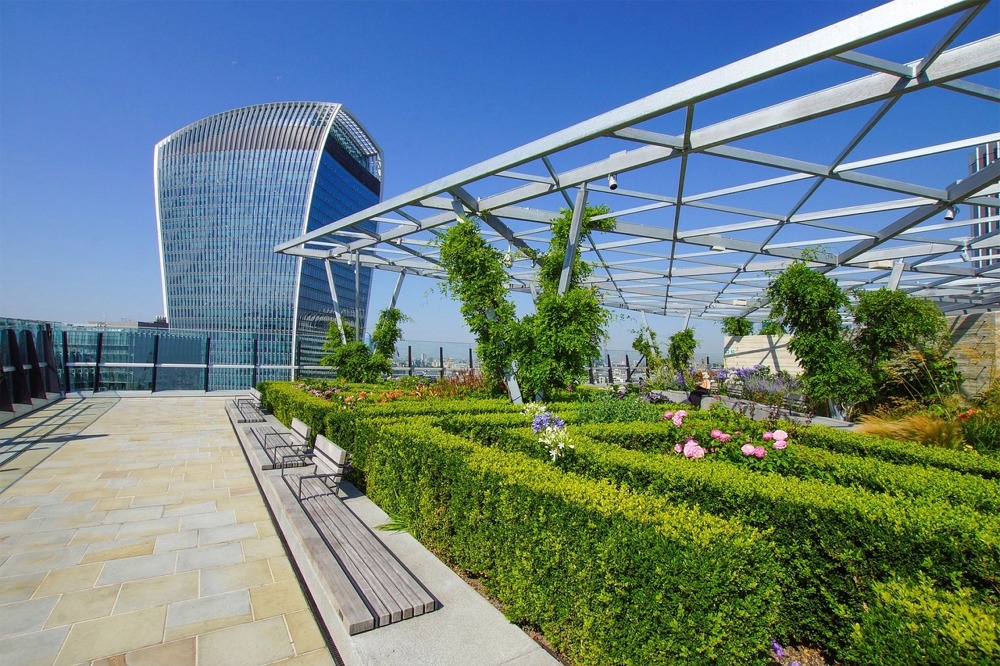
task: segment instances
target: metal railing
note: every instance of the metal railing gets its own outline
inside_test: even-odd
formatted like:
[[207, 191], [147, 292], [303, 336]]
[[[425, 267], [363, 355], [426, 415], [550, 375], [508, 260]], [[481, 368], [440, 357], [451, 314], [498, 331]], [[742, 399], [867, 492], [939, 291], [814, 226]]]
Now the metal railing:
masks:
[[[265, 380], [286, 380], [304, 377], [335, 377], [335, 371], [318, 363], [324, 339], [299, 340], [295, 354], [291, 354], [291, 340], [231, 332], [202, 332], [141, 328], [84, 327], [48, 322], [0, 318], [0, 348], [3, 371], [0, 381], [0, 410], [12, 411], [14, 403], [28, 403], [49, 393], [124, 391], [219, 390], [245, 390]], [[414, 341], [400, 341], [393, 364], [393, 376], [422, 376], [431, 379], [444, 379], [480, 367], [474, 344], [466, 342]], [[645, 368], [633, 350], [607, 350], [591, 363], [584, 380], [594, 384], [636, 383], [645, 376]], [[315, 351], [310, 356], [302, 352], [303, 346]]]

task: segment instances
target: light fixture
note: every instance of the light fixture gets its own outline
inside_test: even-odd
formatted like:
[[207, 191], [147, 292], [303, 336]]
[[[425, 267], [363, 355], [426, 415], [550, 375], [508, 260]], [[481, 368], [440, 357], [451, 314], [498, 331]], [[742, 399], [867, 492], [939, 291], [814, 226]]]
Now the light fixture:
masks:
[[944, 219], [948, 221], [954, 220], [958, 212], [958, 210], [956, 206], [953, 205], [948, 207], [945, 212]]
[[616, 190], [618, 187], [617, 177], [616, 174], [609, 174], [608, 179], [608, 185], [611, 190]]
[[964, 262], [968, 262], [971, 261], [967, 242], [963, 247], [961, 253], [961, 257]]
[[718, 252], [725, 251], [727, 248], [723, 246], [719, 245], [713, 245], [710, 250]]

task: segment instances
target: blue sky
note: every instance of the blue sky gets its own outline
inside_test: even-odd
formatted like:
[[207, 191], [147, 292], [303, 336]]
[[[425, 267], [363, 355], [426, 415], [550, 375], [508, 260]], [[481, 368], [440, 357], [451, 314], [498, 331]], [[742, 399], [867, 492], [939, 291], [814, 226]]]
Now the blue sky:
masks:
[[[385, 197], [398, 194], [595, 115], [880, 4], [866, 1], [538, 2], [12, 2], [0, 0], [0, 315], [60, 321], [150, 319], [163, 313], [151, 172], [154, 143], [195, 120], [244, 105], [283, 100], [324, 100], [344, 103], [385, 150]], [[399, 303], [415, 321], [403, 328], [407, 339], [469, 340], [455, 305], [439, 295], [433, 282], [407, 277]], [[716, 324], [697, 324], [703, 355], [722, 353]], [[373, 313], [387, 304], [396, 276], [378, 275], [371, 306]], [[610, 347], [627, 349], [636, 321], [632, 317], [615, 323]], [[680, 328], [682, 319], [649, 318], [663, 339]]]

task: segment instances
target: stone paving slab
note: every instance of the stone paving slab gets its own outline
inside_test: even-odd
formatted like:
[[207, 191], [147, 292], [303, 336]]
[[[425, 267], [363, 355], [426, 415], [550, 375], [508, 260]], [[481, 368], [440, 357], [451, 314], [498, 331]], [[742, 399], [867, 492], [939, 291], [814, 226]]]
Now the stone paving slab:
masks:
[[72, 664], [192, 664], [334, 664], [334, 660], [294, 574], [224, 410], [225, 397], [205, 396], [159, 398], [68, 398], [0, 428], [0, 442], [39, 440], [0, 469], [0, 659], [5, 666]]

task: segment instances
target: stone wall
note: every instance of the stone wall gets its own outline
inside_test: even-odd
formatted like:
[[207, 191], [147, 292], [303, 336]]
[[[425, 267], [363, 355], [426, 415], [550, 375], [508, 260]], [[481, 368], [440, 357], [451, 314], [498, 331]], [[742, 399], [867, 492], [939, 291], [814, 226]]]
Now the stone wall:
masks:
[[954, 346], [949, 355], [957, 361], [959, 370], [965, 379], [961, 392], [967, 397], [974, 397], [985, 389], [1000, 370], [1000, 313], [992, 312], [948, 317], [949, 328]]
[[725, 369], [745, 368], [760, 364], [768, 367], [774, 372], [781, 370], [787, 371], [791, 376], [799, 376], [803, 371], [795, 356], [788, 350], [787, 345], [791, 337], [786, 335], [778, 336], [751, 335], [747, 336], [724, 336]]

